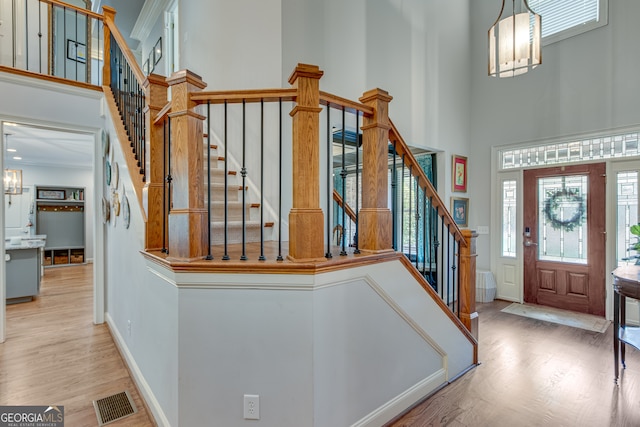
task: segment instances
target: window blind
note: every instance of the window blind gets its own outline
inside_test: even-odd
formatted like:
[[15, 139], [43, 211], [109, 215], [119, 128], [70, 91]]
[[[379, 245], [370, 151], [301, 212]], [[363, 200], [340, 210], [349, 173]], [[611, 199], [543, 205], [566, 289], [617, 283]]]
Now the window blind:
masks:
[[582, 25], [591, 22], [598, 22], [599, 18], [599, 0], [528, 0], [529, 7], [536, 13], [542, 17], [542, 37], [544, 38], [568, 29]]

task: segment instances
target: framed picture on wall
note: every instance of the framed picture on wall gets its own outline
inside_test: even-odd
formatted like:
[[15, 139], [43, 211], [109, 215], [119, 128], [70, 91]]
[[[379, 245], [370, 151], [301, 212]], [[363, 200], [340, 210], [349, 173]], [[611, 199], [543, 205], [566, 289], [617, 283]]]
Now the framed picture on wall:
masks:
[[460, 227], [468, 227], [468, 219], [469, 199], [465, 198], [451, 197], [451, 212], [455, 223]]
[[82, 63], [86, 63], [87, 56], [86, 55], [86, 45], [67, 38], [67, 58], [74, 61]]
[[452, 160], [452, 192], [467, 192], [467, 180], [468, 170], [467, 157], [453, 155]]

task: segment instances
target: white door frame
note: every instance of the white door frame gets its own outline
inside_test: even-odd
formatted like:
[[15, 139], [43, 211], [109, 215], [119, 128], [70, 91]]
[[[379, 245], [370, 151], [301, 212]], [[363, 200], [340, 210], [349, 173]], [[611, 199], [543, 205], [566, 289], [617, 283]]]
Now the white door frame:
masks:
[[[0, 117], [0, 134], [2, 142], [0, 144], [0, 169], [4, 170], [4, 159], [5, 147], [3, 123], [8, 122], [45, 126], [93, 135], [94, 139], [93, 167], [94, 179], [94, 188], [101, 191], [94, 191], [93, 210], [93, 236], [93, 322], [98, 325], [104, 322], [105, 303], [104, 286], [104, 227], [102, 227], [102, 212], [101, 199], [103, 170], [101, 138], [102, 129], [87, 128], [40, 122], [29, 119]], [[0, 240], [3, 244], [0, 253], [0, 344], [6, 340], [6, 284], [5, 251], [5, 225], [4, 200], [0, 209], [2, 221], [0, 232]]]

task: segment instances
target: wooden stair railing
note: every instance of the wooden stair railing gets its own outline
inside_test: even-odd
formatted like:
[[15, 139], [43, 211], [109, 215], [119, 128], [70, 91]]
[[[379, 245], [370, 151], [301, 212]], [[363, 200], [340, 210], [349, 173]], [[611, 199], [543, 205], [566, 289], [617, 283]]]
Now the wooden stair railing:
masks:
[[[453, 277], [445, 276], [443, 281], [458, 283], [458, 290], [443, 289], [441, 282], [440, 294], [450, 305], [455, 303], [458, 307], [453, 307], [467, 329], [477, 338], [478, 327], [475, 300], [475, 283], [476, 279], [475, 264], [475, 240], [478, 235], [470, 230], [460, 230], [445, 205], [396, 127], [390, 119], [389, 141], [393, 144], [395, 153], [401, 157], [411, 173], [415, 177], [415, 181], [424, 193], [424, 206], [429, 205], [431, 212], [435, 212], [441, 219], [442, 223], [440, 235], [449, 234], [459, 246], [456, 255], [458, 259], [452, 261]], [[436, 250], [444, 251], [446, 242], [444, 236], [440, 236], [442, 241], [436, 244]], [[423, 260], [423, 265], [427, 264], [427, 260]], [[416, 265], [417, 261], [418, 254], [416, 254]], [[444, 269], [443, 264], [439, 268]]]
[[163, 212], [163, 196], [165, 189], [163, 170], [164, 153], [163, 148], [164, 129], [162, 124], [155, 121], [156, 117], [167, 103], [168, 82], [163, 76], [153, 75], [145, 76], [121, 33], [115, 23], [115, 9], [103, 5], [104, 21], [104, 44], [103, 89], [107, 103], [113, 119], [120, 118], [121, 123], [113, 123], [133, 182], [133, 190], [140, 205], [146, 226], [145, 239], [145, 249], [150, 250], [161, 250], [164, 246], [163, 229], [167, 226]]

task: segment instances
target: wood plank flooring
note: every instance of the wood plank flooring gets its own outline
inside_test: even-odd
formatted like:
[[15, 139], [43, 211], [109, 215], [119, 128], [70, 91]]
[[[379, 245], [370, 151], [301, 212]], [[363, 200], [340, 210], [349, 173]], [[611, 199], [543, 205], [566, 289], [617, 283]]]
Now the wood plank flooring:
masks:
[[613, 383], [613, 361], [612, 326], [603, 334], [499, 312], [510, 303], [501, 300], [479, 305], [480, 325], [479, 366], [433, 395], [395, 422], [389, 424], [390, 427], [463, 426], [519, 427], [536, 426], [602, 427], [607, 426], [625, 427], [640, 426], [640, 352], [627, 345], [627, 369], [622, 371], [619, 387]]
[[[480, 323], [480, 365], [438, 392], [393, 423], [389, 427], [460, 426], [524, 427], [529, 426], [623, 427], [640, 426], [640, 351], [627, 347], [627, 369], [623, 371], [619, 387], [613, 381], [612, 328], [601, 334], [499, 312], [508, 302], [479, 303]], [[110, 424], [114, 426], [153, 426], [152, 422], [125, 365], [116, 348], [106, 325], [92, 325], [92, 306], [91, 265], [46, 269], [40, 297], [32, 302], [7, 306], [7, 341], [0, 345], [0, 405], [64, 405], [67, 426], [97, 426], [97, 421], [91, 401], [129, 389], [139, 410], [138, 414]]]
[[40, 296], [33, 301], [7, 306], [6, 342], [0, 345], [0, 405], [64, 405], [66, 426], [98, 426], [92, 401], [129, 389], [139, 413], [109, 424], [111, 426], [153, 426], [137, 389], [114, 343], [106, 324], [93, 325], [92, 300], [92, 265], [84, 265], [45, 269]]

